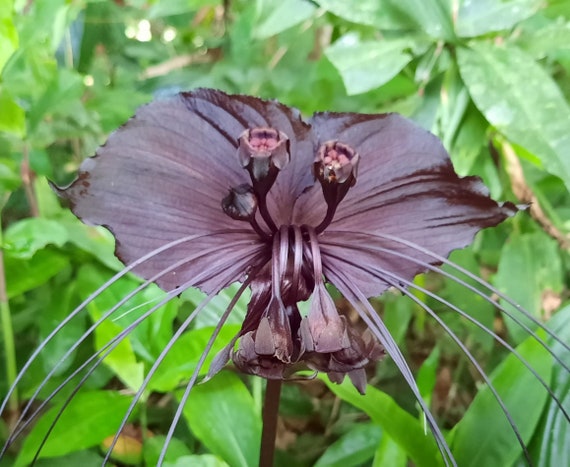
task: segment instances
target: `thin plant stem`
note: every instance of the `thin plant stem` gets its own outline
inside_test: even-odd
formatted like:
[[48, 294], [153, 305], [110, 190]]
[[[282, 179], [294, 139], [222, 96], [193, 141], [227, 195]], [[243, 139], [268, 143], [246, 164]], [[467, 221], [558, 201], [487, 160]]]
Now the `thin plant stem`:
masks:
[[[10, 387], [15, 382], [17, 375], [16, 353], [13, 329], [6, 285], [6, 277], [4, 267], [3, 244], [3, 240], [1, 224], [1, 216], [4, 200], [0, 200], [0, 320], [2, 324], [2, 330], [4, 345], [4, 353], [6, 372], [7, 385]], [[10, 428], [13, 428], [11, 422], [17, 420], [17, 413], [19, 404], [17, 391], [14, 391], [10, 396], [8, 404], [9, 412], [9, 422]]]
[[263, 430], [261, 440], [260, 458], [259, 467], [272, 467], [273, 463], [275, 448], [275, 443], [277, 427], [278, 413], [282, 381], [269, 379], [267, 383], [262, 414], [263, 424]]

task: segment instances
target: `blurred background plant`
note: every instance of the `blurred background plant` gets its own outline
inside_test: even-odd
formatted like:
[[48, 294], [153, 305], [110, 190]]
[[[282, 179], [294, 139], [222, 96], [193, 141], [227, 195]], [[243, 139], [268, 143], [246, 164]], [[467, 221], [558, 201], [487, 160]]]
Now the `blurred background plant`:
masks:
[[[47, 180], [63, 185], [72, 180], [79, 164], [142, 104], [156, 97], [201, 86], [277, 99], [308, 115], [317, 110], [402, 113], [442, 138], [460, 175], [480, 175], [495, 198], [533, 204], [509, 223], [480, 234], [471, 247], [451, 255], [454, 261], [491, 282], [541, 319], [548, 320], [566, 342], [570, 341], [568, 290], [570, 211], [570, 1], [564, 0], [315, 0], [115, 0], [0, 0], [0, 326], [0, 399], [4, 396], [16, 373], [39, 342], [80, 302], [122, 267], [113, 255], [113, 237], [103, 229], [84, 226], [56, 198]], [[277, 465], [405, 466], [409, 460], [426, 467], [442, 463], [411, 395], [393, 364], [386, 360], [371, 370], [367, 396], [322, 380], [286, 383], [282, 397], [277, 442]], [[508, 466], [522, 463], [520, 446], [478, 375], [452, 341], [416, 304], [392, 292], [374, 302], [416, 372], [419, 388], [447, 433], [459, 465]], [[200, 301], [201, 293], [190, 290], [154, 314], [106, 359], [63, 415], [41, 453], [40, 466], [96, 465], [149, 366], [173, 333], [174, 326]], [[226, 371], [194, 390], [167, 456], [168, 465], [255, 465], [259, 452], [263, 381]], [[488, 370], [515, 419], [524, 421], [523, 435], [539, 465], [568, 465], [569, 425], [531, 374], [490, 337], [423, 293], [418, 296], [442, 315]], [[155, 465], [182, 384], [191, 375], [214, 323], [232, 295], [231, 290], [217, 298], [165, 360], [122, 438], [113, 461], [127, 465]], [[511, 323], [502, 319], [490, 304], [439, 276], [427, 273], [415, 281], [473, 314], [516, 346], [569, 404], [570, 375], [559, 369]], [[62, 355], [98, 316], [141, 282], [128, 275], [90, 305], [86, 316], [64, 329], [37, 360], [10, 402], [12, 416]], [[79, 363], [163, 296], [156, 286], [131, 300], [67, 360], [41, 394], [48, 394]], [[33, 457], [43, 430], [55, 416], [53, 409], [43, 413], [36, 425], [0, 465], [27, 465]], [[221, 348], [237, 330], [248, 300], [242, 299], [216, 348]], [[13, 416], [0, 419], [0, 441], [6, 438]]]

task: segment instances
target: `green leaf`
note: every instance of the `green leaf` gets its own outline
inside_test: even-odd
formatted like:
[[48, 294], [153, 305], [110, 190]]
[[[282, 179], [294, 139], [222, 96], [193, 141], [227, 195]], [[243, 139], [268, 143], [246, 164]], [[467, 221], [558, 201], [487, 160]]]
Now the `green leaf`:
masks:
[[[224, 289], [213, 298], [195, 320], [194, 325], [197, 328], [216, 326], [219, 322], [221, 317], [241, 286], [241, 283], [234, 283]], [[228, 324], [241, 324], [245, 318], [246, 313], [251, 293], [248, 288], [238, 300], [226, 322]], [[190, 301], [194, 306], [198, 306], [207, 296], [197, 288], [190, 288], [182, 293], [182, 299]]]
[[291, 0], [284, 2], [278, 2], [276, 6], [272, 8], [269, 14], [262, 19], [254, 31], [254, 37], [258, 39], [264, 39], [280, 33], [307, 20], [313, 16], [316, 10], [316, 6], [305, 0]]
[[456, 23], [456, 30], [459, 37], [472, 37], [482, 35], [494, 31], [498, 31], [512, 28], [519, 22], [533, 15], [543, 4], [543, 0], [463, 0], [460, 5]]
[[[125, 338], [103, 360], [104, 364], [110, 368], [124, 384], [134, 391], [138, 390], [144, 379], [144, 364], [138, 362], [134, 352], [132, 343], [130, 338]], [[109, 310], [138, 285], [128, 278], [124, 278], [107, 289], [88, 304], [87, 308], [93, 322], [99, 320], [103, 314]], [[137, 295], [123, 306], [118, 309], [112, 316], [98, 325], [95, 331], [95, 349], [101, 349], [125, 328], [115, 321], [123, 314], [135, 310], [142, 313], [140, 306], [144, 299]], [[86, 265], [80, 269], [77, 279], [78, 289], [86, 295], [95, 290], [104, 282], [104, 277], [97, 268], [90, 265]]]
[[561, 178], [570, 190], [570, 114], [570, 108], [560, 90], [548, 74], [529, 56], [515, 47], [498, 47], [488, 43], [472, 43], [471, 49], [463, 48], [458, 49], [458, 60], [461, 74], [475, 103], [491, 124], [513, 141], [536, 155], [542, 163], [547, 171]]
[[405, 467], [408, 465], [406, 453], [404, 450], [385, 433], [384, 432], [377, 447], [372, 466], [375, 467]]
[[365, 395], [361, 395], [347, 379], [340, 385], [330, 382], [325, 376], [320, 376], [332, 392], [345, 401], [362, 410], [400, 446], [414, 462], [417, 466], [439, 466], [443, 463], [435, 441], [431, 435], [424, 432], [424, 426], [408, 412], [403, 409], [389, 396], [383, 392], [371, 386], [367, 386]]
[[13, 258], [28, 259], [32, 257], [38, 250], [42, 249], [51, 244], [61, 247], [67, 242], [67, 231], [58, 222], [42, 218], [29, 218], [21, 220], [10, 225], [6, 230], [4, 238], [4, 248], [7, 254]]
[[224, 462], [215, 456], [207, 454], [201, 455], [192, 455], [180, 457], [180, 458], [173, 462], [165, 462], [163, 467], [185, 467], [189, 466], [198, 467], [226, 467], [229, 465], [225, 462]]
[[411, 24], [414, 28], [424, 32], [432, 38], [443, 39], [450, 41], [455, 37], [452, 21], [451, 4], [450, 0], [434, 0], [430, 1], [420, 0], [384, 0], [392, 11], [394, 16], [397, 16], [402, 24]]
[[[80, 393], [76, 396], [62, 414], [42, 449], [40, 457], [44, 458], [61, 456], [97, 445], [116, 431], [130, 403], [130, 397], [109, 391], [92, 391]], [[24, 442], [19, 456], [14, 467], [29, 465], [35, 454], [38, 447], [59, 410], [60, 405], [56, 405], [41, 416]]]
[[[461, 421], [457, 424], [452, 433], [452, 452], [458, 464], [464, 467], [490, 465], [512, 465], [521, 453], [522, 449], [506, 417], [488, 386], [484, 385], [479, 391]], [[511, 354], [491, 373], [490, 378], [492, 384], [500, 396], [518, 429], [523, 441], [527, 444], [535, 429], [548, 396], [544, 388], [533, 374], [519, 361], [515, 355]], [[520, 354], [546, 382], [550, 381], [553, 365], [551, 356], [534, 338], [530, 337], [516, 349]]]
[[0, 131], [3, 131], [14, 134], [20, 137], [23, 137], [25, 133], [25, 115], [24, 111], [5, 90], [4, 91], [0, 85]]
[[4, 193], [13, 191], [19, 187], [21, 183], [21, 179], [17, 171], [15, 162], [9, 159], [0, 158], [0, 195], [4, 194]]
[[39, 286], [45, 283], [68, 265], [68, 259], [63, 255], [54, 251], [48, 250], [39, 250], [31, 259], [25, 260], [14, 258], [7, 256], [4, 258], [5, 264], [8, 299], [14, 297]]
[[410, 24], [401, 24], [397, 15], [390, 8], [387, 0], [361, 0], [357, 2], [348, 2], [345, 0], [318, 0], [318, 4], [326, 10], [342, 18], [355, 23], [365, 25], [375, 26], [382, 29], [398, 29], [410, 26]]
[[385, 30], [409, 30], [422, 31], [433, 38], [441, 38], [452, 39], [454, 35], [451, 18], [451, 3], [447, 0], [437, 0], [429, 2], [421, 0], [360, 0], [356, 2], [349, 2], [345, 0], [320, 0], [316, 2], [324, 9], [349, 21], [364, 25], [369, 25]]
[[[540, 317], [540, 312], [542, 308], [542, 296], [545, 291], [561, 292], [563, 286], [562, 279], [563, 275], [561, 261], [556, 242], [541, 231], [533, 234], [513, 235], [503, 249], [498, 267], [498, 271], [493, 283], [504, 293], [536, 317]], [[527, 332], [511, 320], [506, 317], [505, 322], [513, 339], [518, 343], [527, 336]], [[522, 314], [508, 304], [504, 304], [519, 318]], [[529, 320], [523, 320], [528, 326], [535, 327]]]
[[[5, 64], [12, 54], [18, 47], [18, 34], [15, 26], [13, 22], [13, 0], [2, 0], [0, 3], [0, 74], [2, 71]], [[4, 108], [0, 101], [0, 107], [4, 112]]]
[[317, 467], [346, 467], [359, 466], [366, 463], [372, 458], [378, 445], [383, 432], [380, 427], [376, 425], [367, 423], [354, 425], [336, 441], [332, 443], [314, 465]]
[[[155, 436], [149, 437], [145, 440], [143, 448], [143, 453], [145, 465], [149, 466], [158, 465], [158, 460], [165, 441], [165, 436], [158, 435], [160, 436]], [[165, 466], [170, 462], [175, 463], [179, 457], [180, 458], [192, 455], [192, 452], [184, 442], [174, 436], [170, 442], [164, 458]]]
[[403, 69], [412, 59], [412, 55], [404, 50], [411, 47], [411, 41], [407, 39], [359, 42], [358, 38], [351, 33], [342, 37], [325, 50], [325, 54], [339, 72], [341, 76], [348, 95], [359, 94], [379, 87], [389, 81]]
[[566, 53], [570, 50], [570, 23], [549, 23], [531, 32], [526, 32], [516, 39], [516, 45], [537, 59], [541, 59], [545, 57], [550, 57], [555, 58], [559, 55]]
[[[234, 373], [222, 372], [211, 380], [194, 388], [184, 408], [184, 415], [190, 428], [197, 438], [213, 453], [224, 459], [229, 465], [246, 467], [257, 464], [259, 455], [261, 431], [261, 418], [256, 408], [252, 397], [245, 385]], [[180, 391], [177, 396], [182, 396]]]
[[[179, 338], [168, 353], [164, 360], [158, 368], [149, 384], [149, 390], [164, 392], [175, 389], [181, 383], [188, 380], [195, 371], [198, 362], [215, 328], [211, 327], [188, 331]], [[225, 325], [222, 328], [200, 371], [200, 374], [206, 374], [213, 359], [220, 350], [226, 346], [239, 331], [240, 325]]]
[[[570, 424], [556, 402], [551, 397], [547, 404], [540, 423], [529, 447], [529, 451], [532, 457], [538, 461], [534, 464], [538, 467], [544, 467], [570, 465], [570, 451], [562, 447], [570, 445]], [[560, 365], [556, 363], [552, 376], [550, 387], [566, 411], [570, 414], [570, 373]], [[563, 342], [570, 343], [570, 306], [567, 306], [557, 312], [547, 324]], [[562, 361], [570, 366], [570, 356], [568, 351], [564, 350], [562, 345], [549, 338], [549, 343], [556, 354], [562, 357]]]

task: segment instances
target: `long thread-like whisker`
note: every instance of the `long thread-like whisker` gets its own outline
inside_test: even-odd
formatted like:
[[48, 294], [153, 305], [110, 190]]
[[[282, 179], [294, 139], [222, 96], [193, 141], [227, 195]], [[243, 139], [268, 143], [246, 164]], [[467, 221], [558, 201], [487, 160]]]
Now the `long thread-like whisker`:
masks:
[[449, 446], [435, 420], [420, 393], [414, 378], [408, 365], [400, 350], [385, 325], [370, 304], [365, 296], [353, 282], [345, 275], [331, 269], [323, 265], [323, 268], [326, 276], [337, 288], [342, 295], [349, 301], [372, 332], [374, 332], [382, 345], [398, 367], [425, 415], [436, 442], [446, 465], [450, 462], [453, 466], [457, 465], [451, 452]]
[[[108, 342], [77, 369], [62, 383], [55, 389], [18, 431], [13, 438], [22, 432], [25, 428], [40, 412], [43, 407], [70, 381], [91, 362], [100, 355], [99, 359], [96, 361], [76, 386], [61, 408], [36, 453], [36, 458], [38, 457], [41, 450], [57, 421], [67, 406], [83, 384], [110, 352], [112, 352], [128, 334], [134, 330], [139, 324], [151, 314], [187, 288], [191, 286], [197, 281], [210, 279], [217, 275], [209, 271], [203, 271], [191, 280], [174, 290], [169, 292], [165, 298], [132, 323], [120, 333]], [[246, 268], [243, 263], [254, 264], [258, 261], [256, 260], [251, 261], [248, 257], [255, 256], [259, 253], [249, 253], [237, 259], [233, 258], [231, 264], [228, 260], [227, 266], [232, 268], [225, 270], [226, 264], [220, 266], [226, 273], [224, 277], [229, 277], [232, 273], [236, 274]], [[219, 291], [219, 290], [214, 293], [206, 300], [200, 304], [194, 312], [195, 316]], [[222, 278], [220, 287], [222, 288], [226, 285]]]
[[[218, 251], [220, 247], [216, 247], [201, 251], [197, 254], [185, 258], [179, 261], [151, 277], [151, 278], [145, 281], [124, 297], [109, 310], [105, 313], [85, 331], [83, 335], [79, 337], [58, 361], [38, 386], [21, 413], [16, 423], [16, 427], [23, 421], [40, 392], [58, 368], [87, 338], [102, 322], [129, 300], [150, 284], [171, 271], [187, 263], [200, 258], [206, 256], [213, 251]], [[190, 283], [186, 284], [185, 287], [191, 287], [194, 282], [204, 279], [198, 276]], [[16, 436], [15, 431], [8, 440], [6, 444], [10, 445]], [[84, 368], [92, 359], [93, 357], [82, 364], [80, 369]], [[3, 456], [6, 446], [0, 452], [0, 458]], [[152, 311], [157, 310], [155, 306]], [[73, 375], [77, 374], [77, 369], [76, 371]]]
[[16, 377], [12, 385], [8, 390], [4, 400], [0, 406], [0, 417], [4, 412], [9, 400], [19, 383], [32, 364], [46, 346], [55, 336], [60, 331], [92, 301], [118, 280], [137, 267], [152, 258], [174, 247], [197, 239], [215, 235], [244, 232], [250, 232], [246, 230], [225, 230], [223, 231], [213, 232], [206, 235], [193, 235], [184, 237], [166, 244], [150, 252], [127, 266], [111, 278], [95, 291], [91, 294], [73, 311], [55, 327], [35, 350], [28, 359]]
[[[198, 314], [199, 310], [197, 309], [183, 322], [157, 358], [148, 372], [140, 387], [135, 395], [120, 424], [104, 458], [103, 465], [107, 463], [122, 431], [134, 409], [151, 379], [154, 375], [158, 367], [162, 362], [172, 347], [175, 343], [189, 326]], [[231, 276], [237, 272], [246, 270], [241, 262], [236, 262], [234, 258], [231, 264], [225, 272], [231, 271]], [[250, 259], [250, 264], [256, 264], [261, 258], [259, 254]], [[224, 281], [214, 295], [218, 293], [224, 287], [228, 285]]]
[[[394, 278], [398, 284], [393, 286], [409, 297], [409, 293], [403, 292], [400, 284], [402, 283], [432, 298], [456, 312], [462, 317], [469, 321], [491, 336], [517, 358], [535, 377], [545, 389], [561, 410], [567, 420], [570, 421], [570, 416], [560, 401], [550, 387], [531, 365], [516, 349], [497, 334], [472, 316], [447, 300], [420, 286], [399, 276], [380, 269], [376, 269], [382, 274], [388, 275]], [[422, 302], [414, 296], [414, 300], [422, 306]], [[382, 280], [386, 280], [384, 276]]]
[[[566, 350], [570, 351], [570, 346], [559, 338], [554, 332], [542, 323], [528, 311], [523, 308], [507, 296], [503, 294], [491, 285], [474, 274], [451, 261], [420, 246], [394, 236], [381, 234], [374, 234], [338, 231], [337, 233], [349, 233], [352, 235], [368, 237], [376, 237], [391, 240], [395, 242], [400, 243], [415, 249], [420, 252], [432, 257], [439, 262], [443, 263], [455, 269], [489, 290], [517, 309], [520, 313], [546, 332], [550, 337], [563, 346]], [[390, 254], [413, 262], [450, 279], [468, 289], [490, 303], [537, 340], [566, 370], [570, 372], [570, 368], [553, 352], [545, 341], [538, 336], [520, 319], [495, 300], [468, 283], [431, 264], [400, 252], [393, 251], [389, 249], [373, 245], [367, 245], [366, 249]], [[342, 245], [328, 240], [320, 242], [323, 245]], [[342, 244], [343, 249], [347, 247], [347, 244]], [[352, 245], [351, 248], [358, 248]]]
[[[335, 232], [340, 234], [350, 234], [359, 237], [387, 240], [402, 244], [433, 258], [438, 262], [446, 265], [458, 271], [495, 294], [509, 304], [537, 326], [545, 331], [546, 333], [567, 350], [570, 351], [570, 345], [562, 340], [550, 329], [538, 320], [533, 314], [526, 310], [512, 299], [490, 284], [471, 272], [446, 258], [417, 244], [396, 236], [387, 234], [355, 232], [340, 230]], [[465, 282], [460, 284], [477, 294], [491, 303], [502, 312], [530, 334], [534, 334], [530, 328], [496, 301], [482, 293]], [[436, 267], [432, 264], [427, 263], [397, 252], [391, 252], [397, 256], [412, 260], [419, 264], [450, 278], [456, 280], [457, 278]], [[384, 252], [391, 251], [388, 249], [377, 247], [369, 244], [369, 248]], [[547, 344], [537, 336], [534, 337], [542, 344], [544, 348], [548, 348]], [[566, 370], [570, 370], [562, 361], [558, 361], [563, 365]], [[321, 242], [323, 244], [329, 243], [329, 241]], [[336, 231], [330, 231], [331, 235]]]
[[[465, 354], [469, 360], [477, 370], [491, 391], [494, 397], [497, 401], [509, 423], [519, 443], [523, 450], [524, 455], [528, 462], [532, 465], [532, 461], [529, 454], [526, 446], [518, 428], [504, 402], [493, 385], [489, 377], [470, 351], [465, 345], [441, 318], [427, 305], [418, 298], [403, 287], [398, 283], [399, 277], [384, 270], [376, 269], [380, 273], [378, 277], [386, 281], [396, 288], [412, 300], [428, 313], [445, 331]], [[541, 382], [545, 385], [542, 378], [538, 377]], [[390, 279], [385, 276], [392, 277], [397, 280]]]
[[169, 445], [174, 434], [175, 429], [183, 412], [184, 407], [190, 394], [191, 390], [194, 386], [200, 371], [219, 333], [233, 310], [234, 307], [257, 273], [257, 271], [251, 273], [238, 290], [222, 315], [218, 324], [210, 337], [191, 377], [180, 400], [176, 411], [171, 423], [161, 450], [157, 464], [158, 467], [162, 466]]

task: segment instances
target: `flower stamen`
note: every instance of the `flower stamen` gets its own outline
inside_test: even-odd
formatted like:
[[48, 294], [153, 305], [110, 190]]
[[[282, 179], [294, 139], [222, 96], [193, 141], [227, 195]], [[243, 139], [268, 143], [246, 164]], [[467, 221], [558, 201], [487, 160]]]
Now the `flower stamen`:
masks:
[[360, 157], [358, 153], [348, 145], [335, 141], [330, 141], [321, 145], [317, 152], [313, 168], [315, 178], [320, 182], [325, 200], [327, 204], [327, 212], [324, 219], [315, 229], [316, 233], [319, 234], [323, 232], [332, 220], [339, 204], [346, 195], [348, 191], [356, 182], [357, 169]]
[[290, 159], [290, 145], [288, 136], [274, 128], [264, 127], [245, 130], [238, 139], [238, 158], [242, 166], [249, 172], [253, 190], [258, 200], [260, 213], [272, 233], [276, 233], [277, 227], [267, 208], [266, 199], [267, 194], [275, 182], [278, 174], [288, 163]]

